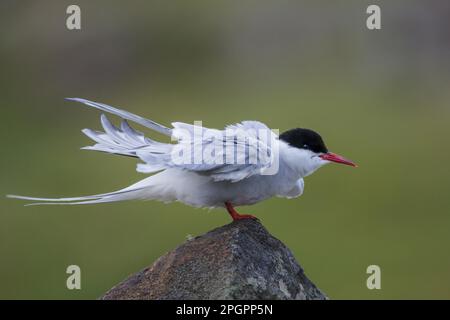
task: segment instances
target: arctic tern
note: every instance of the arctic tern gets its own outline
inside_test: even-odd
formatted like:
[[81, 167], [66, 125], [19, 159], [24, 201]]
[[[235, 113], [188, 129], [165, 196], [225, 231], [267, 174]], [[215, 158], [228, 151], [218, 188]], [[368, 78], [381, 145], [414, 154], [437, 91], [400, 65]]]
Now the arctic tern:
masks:
[[[247, 214], [239, 214], [234, 207], [254, 204], [272, 197], [296, 198], [303, 194], [304, 186], [304, 178], [326, 164], [333, 162], [357, 167], [355, 163], [329, 151], [318, 133], [309, 129], [295, 128], [278, 135], [261, 122], [255, 121], [245, 121], [227, 127], [223, 130], [209, 129], [194, 125], [178, 122], [172, 123], [172, 128], [168, 128], [153, 121], [108, 105], [79, 98], [66, 98], [72, 101], [80, 102], [86, 105], [117, 116], [123, 119], [119, 128], [113, 125], [104, 114], [100, 115], [104, 132], [84, 128], [83, 133], [97, 143], [84, 149], [137, 158], [143, 162], [137, 165], [137, 171], [149, 174], [154, 174], [126, 188], [113, 192], [81, 197], [63, 198], [39, 198], [13, 195], [9, 195], [10, 198], [39, 201], [28, 205], [45, 204], [63, 204], [70, 205], [102, 203], [129, 200], [157, 200], [165, 202], [178, 201], [194, 207], [213, 208], [225, 208], [234, 220], [256, 218]], [[154, 141], [131, 127], [128, 120], [172, 138], [175, 143], [165, 143]], [[180, 151], [191, 150], [193, 154], [176, 159]], [[210, 159], [203, 158], [205, 149], [209, 150]], [[225, 153], [232, 149], [231, 158]], [[264, 132], [268, 133], [269, 138], [264, 138]]]

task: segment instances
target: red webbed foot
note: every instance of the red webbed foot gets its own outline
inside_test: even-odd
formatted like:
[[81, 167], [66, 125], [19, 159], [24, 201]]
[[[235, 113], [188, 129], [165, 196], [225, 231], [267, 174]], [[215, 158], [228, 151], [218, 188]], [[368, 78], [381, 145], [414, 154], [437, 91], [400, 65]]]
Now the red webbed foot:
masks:
[[249, 219], [258, 220], [258, 218], [252, 215], [246, 214], [239, 214], [229, 202], [225, 202], [225, 205], [228, 212], [234, 221], [238, 220]]

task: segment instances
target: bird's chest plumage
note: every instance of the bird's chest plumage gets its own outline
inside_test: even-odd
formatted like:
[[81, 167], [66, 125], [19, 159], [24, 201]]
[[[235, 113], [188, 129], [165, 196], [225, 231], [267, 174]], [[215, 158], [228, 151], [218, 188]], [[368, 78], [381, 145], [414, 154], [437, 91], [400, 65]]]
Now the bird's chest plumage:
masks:
[[283, 173], [280, 172], [274, 175], [266, 175], [254, 176], [239, 182], [233, 183], [227, 183], [227, 185], [224, 189], [223, 195], [232, 203], [237, 206], [242, 205], [250, 205], [275, 196], [292, 198], [301, 195], [303, 191], [303, 180], [297, 177], [285, 177]]

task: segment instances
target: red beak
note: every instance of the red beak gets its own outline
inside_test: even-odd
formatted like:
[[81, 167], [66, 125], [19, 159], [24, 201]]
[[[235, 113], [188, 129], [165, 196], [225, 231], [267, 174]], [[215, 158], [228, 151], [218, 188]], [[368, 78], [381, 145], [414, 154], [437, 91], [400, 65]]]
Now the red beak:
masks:
[[339, 155], [330, 152], [326, 153], [319, 156], [324, 160], [330, 161], [347, 165], [355, 167], [357, 167], [357, 165], [351, 161], [346, 159]]

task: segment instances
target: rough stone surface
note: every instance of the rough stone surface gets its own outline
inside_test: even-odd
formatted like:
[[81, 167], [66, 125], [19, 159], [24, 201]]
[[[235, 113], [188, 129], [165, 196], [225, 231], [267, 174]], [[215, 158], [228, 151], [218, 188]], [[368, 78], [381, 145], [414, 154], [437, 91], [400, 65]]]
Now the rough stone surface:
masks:
[[268, 232], [258, 221], [247, 219], [234, 222], [187, 241], [174, 250], [161, 257], [152, 265], [133, 275], [107, 292], [101, 299], [243, 299], [328, 299], [325, 295], [308, 279], [290, 251], [282, 242], [272, 236]]

